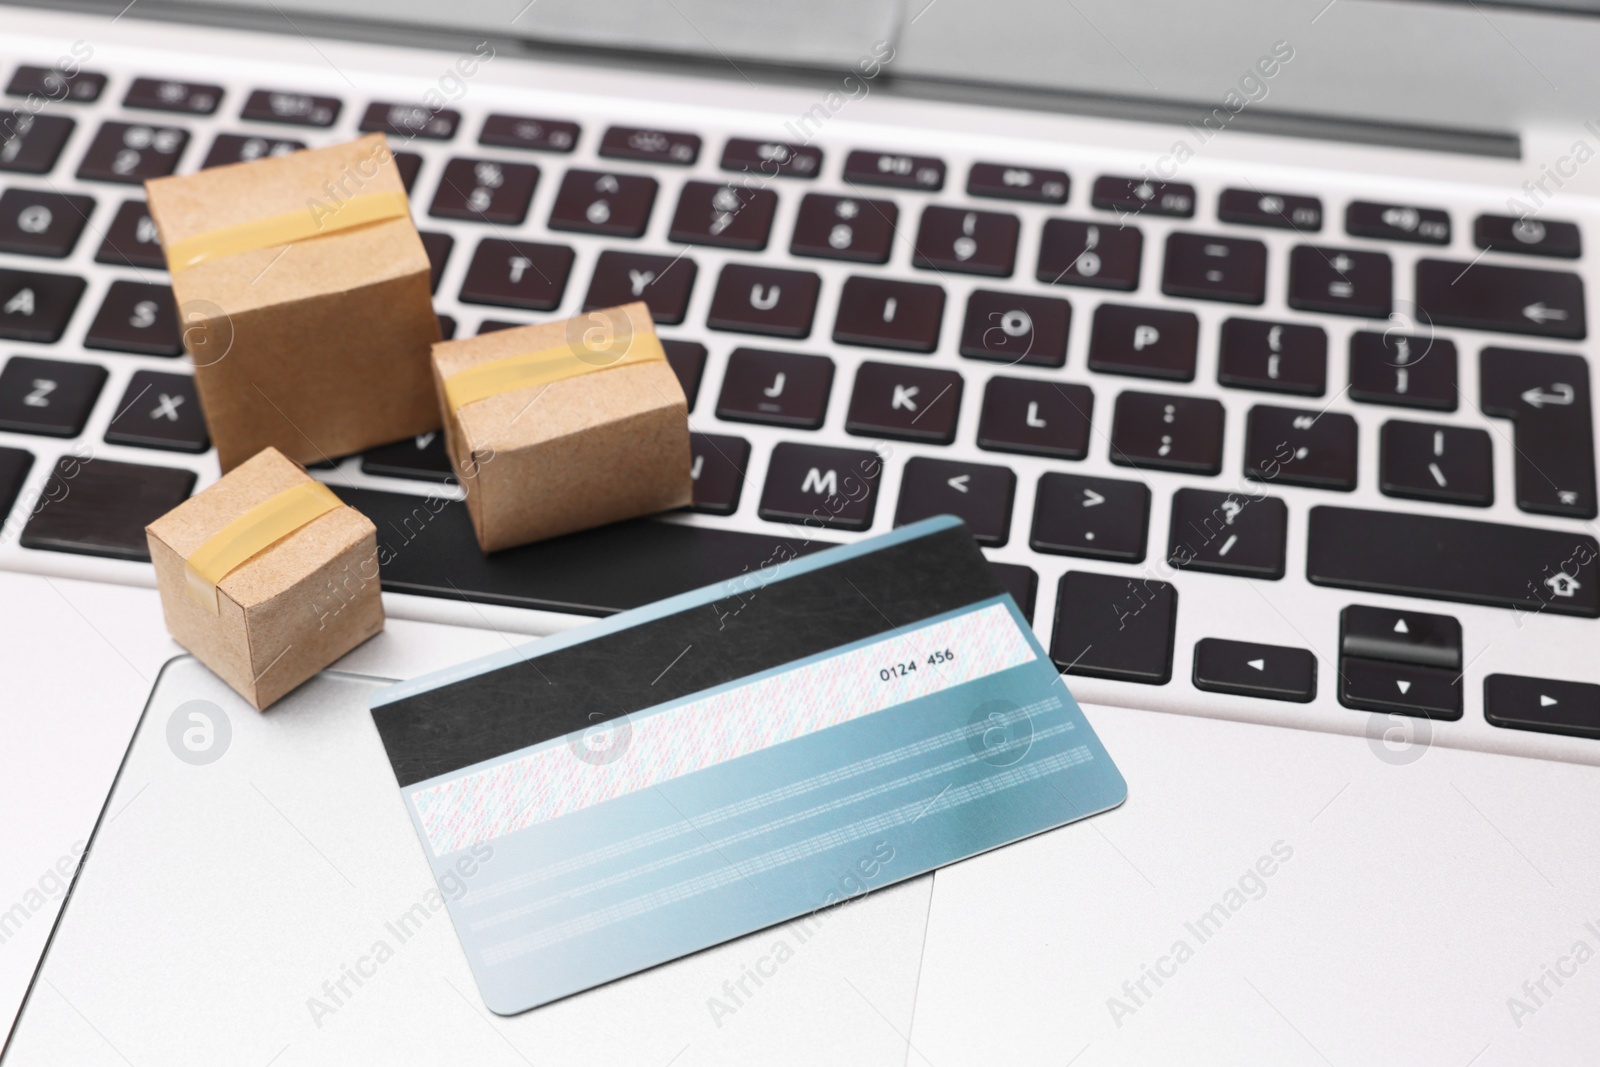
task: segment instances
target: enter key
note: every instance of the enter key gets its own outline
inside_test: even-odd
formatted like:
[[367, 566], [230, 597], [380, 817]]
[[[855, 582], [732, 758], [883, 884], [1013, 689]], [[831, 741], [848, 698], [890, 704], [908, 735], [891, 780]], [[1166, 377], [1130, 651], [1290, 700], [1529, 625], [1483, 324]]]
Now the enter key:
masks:
[[1515, 440], [1515, 492], [1518, 507], [1526, 512], [1589, 519], [1597, 516], [1594, 447], [1588, 367], [1584, 358], [1576, 355], [1486, 347], [1480, 355], [1481, 409], [1488, 415], [1513, 420]]

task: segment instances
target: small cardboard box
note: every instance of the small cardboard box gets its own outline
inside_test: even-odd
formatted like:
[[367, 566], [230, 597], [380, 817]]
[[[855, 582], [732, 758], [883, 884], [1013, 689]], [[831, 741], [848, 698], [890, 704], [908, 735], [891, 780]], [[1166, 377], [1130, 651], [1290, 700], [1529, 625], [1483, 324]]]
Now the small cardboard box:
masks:
[[[259, 710], [266, 707], [382, 629], [384, 621], [380, 593], [375, 526], [355, 509], [324, 497], [328, 491], [275, 449], [268, 448], [145, 528], [167, 626], [173, 637]], [[212, 597], [205, 576], [190, 567], [208, 556], [226, 569], [229, 556], [247, 552], [267, 541], [217, 580]], [[297, 523], [290, 532], [272, 540], [285, 526]]]
[[480, 546], [488, 552], [692, 503], [691, 457], [685, 395], [663, 352], [646, 305], [640, 302], [563, 321], [501, 331], [434, 345], [433, 364], [448, 452], [463, 489]]
[[431, 298], [429, 260], [405, 205], [404, 187], [389, 147], [380, 134], [349, 143], [150, 181], [146, 185], [150, 210], [167, 256], [185, 347], [194, 362], [197, 391], [224, 472], [270, 446], [305, 464], [344, 455], [438, 428], [438, 408], [432, 392], [429, 349], [441, 337]]

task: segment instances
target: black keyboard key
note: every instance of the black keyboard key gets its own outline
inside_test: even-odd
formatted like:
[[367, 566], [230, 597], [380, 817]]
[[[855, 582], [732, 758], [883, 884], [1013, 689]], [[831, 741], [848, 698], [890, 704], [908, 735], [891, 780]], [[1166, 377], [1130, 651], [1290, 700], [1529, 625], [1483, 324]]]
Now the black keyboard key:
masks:
[[1018, 217], [1007, 213], [968, 210], [931, 205], [924, 209], [912, 253], [912, 263], [916, 268], [1007, 277], [1013, 272], [1020, 225]]
[[1359, 331], [1351, 335], [1349, 351], [1350, 397], [1356, 401], [1452, 412], [1458, 407], [1457, 352], [1454, 343], [1444, 339], [1400, 334], [1392, 332]]
[[145, 201], [131, 200], [123, 203], [105, 233], [105, 237], [95, 257], [97, 263], [153, 269], [166, 269], [166, 260], [160, 244], [158, 230], [150, 216]]
[[1067, 674], [1159, 685], [1170, 682], [1177, 610], [1178, 593], [1170, 583], [1155, 580], [1069, 571], [1060, 580], [1050, 654], [1058, 669]]
[[1102, 303], [1095, 311], [1088, 356], [1088, 367], [1094, 371], [1191, 382], [1195, 377], [1199, 324], [1198, 318], [1190, 312]]
[[1094, 207], [1124, 214], [1146, 213], [1155, 216], [1192, 218], [1195, 208], [1195, 191], [1193, 186], [1185, 183], [1150, 181], [1146, 179], [1110, 176], [1102, 176], [1095, 180], [1091, 199]]
[[551, 229], [624, 237], [638, 237], [644, 234], [659, 186], [654, 179], [644, 176], [571, 169], [564, 176], [548, 224]]
[[75, 276], [0, 269], [0, 338], [41, 343], [53, 343], [61, 337], [86, 287], [85, 279]]
[[1600, 685], [1502, 674], [1493, 674], [1484, 679], [1485, 719], [1494, 726], [1590, 738], [1600, 738]]
[[708, 324], [712, 329], [745, 332], [802, 340], [810, 334], [821, 280], [816, 273], [728, 263], [719, 276], [708, 317]]
[[1445, 245], [1449, 243], [1451, 234], [1450, 218], [1447, 212], [1441, 209], [1360, 201], [1349, 203], [1346, 212], [1346, 231], [1354, 236], [1400, 241]]
[[92, 458], [82, 459], [63, 455], [52, 470], [42, 495], [43, 506], [37, 508], [21, 534], [20, 543], [24, 548], [92, 555], [139, 562], [150, 562], [145, 527], [187, 499], [197, 478], [192, 471]]
[[970, 196], [1055, 204], [1066, 203], [1070, 187], [1069, 175], [1060, 170], [979, 162], [972, 165], [968, 175], [967, 192]]
[[1315, 655], [1305, 649], [1207, 638], [1196, 643], [1192, 684], [1198, 689], [1225, 694], [1303, 703], [1311, 701], [1316, 696], [1317, 662]]
[[1113, 226], [1062, 219], [1049, 219], [1042, 233], [1036, 277], [1040, 282], [1132, 291], [1138, 287], [1143, 236], [1137, 228], [1123, 225]]
[[730, 354], [717, 407], [719, 419], [810, 429], [819, 429], [825, 416], [835, 368], [832, 360], [823, 356], [740, 348]]
[[691, 477], [693, 484], [693, 502], [689, 510], [714, 515], [732, 515], [737, 509], [748, 470], [751, 446], [745, 439], [733, 436], [691, 433]]
[[1342, 610], [1340, 617], [1340, 656], [1403, 663], [1460, 671], [1462, 665], [1462, 629], [1459, 621], [1450, 616], [1382, 608], [1364, 605], [1351, 605]]
[[1033, 619], [1038, 583], [1038, 575], [1032, 568], [1022, 565], [990, 562], [991, 567], [1019, 608], [1025, 621], [1031, 625]]
[[1477, 217], [1474, 224], [1474, 241], [1479, 247], [1499, 252], [1562, 258], [1578, 258], [1581, 254], [1581, 235], [1576, 223], [1484, 214]]
[[189, 139], [189, 133], [182, 128], [111, 122], [102, 124], [78, 168], [77, 175], [80, 179], [139, 185], [151, 179], [172, 175]]
[[413, 193], [422, 163], [422, 157], [415, 153], [402, 151], [392, 153], [396, 167], [399, 172], [405, 190], [408, 196]]
[[78, 69], [74, 63], [75, 69], [69, 73], [59, 68], [25, 65], [18, 67], [7, 85], [6, 94], [14, 96], [40, 98], [44, 101], [67, 103], [92, 103], [99, 99], [107, 82], [105, 74]]
[[785, 442], [774, 447], [758, 512], [762, 519], [859, 531], [871, 525], [882, 461], [876, 452], [803, 445]]
[[436, 316], [438, 320], [440, 328], [441, 336], [443, 340], [451, 340], [455, 338], [458, 324], [454, 317], [440, 314]]
[[201, 166], [205, 169], [266, 158], [278, 158], [289, 155], [306, 147], [305, 142], [293, 139], [241, 135], [224, 133], [217, 136]]
[[255, 90], [247, 99], [239, 117], [246, 120], [320, 128], [332, 127], [342, 110], [342, 102], [336, 98], [281, 91]]
[[1396, 497], [1486, 507], [1493, 503], [1492, 447], [1488, 432], [1480, 429], [1392, 420], [1384, 423], [1380, 433], [1379, 470], [1381, 492]]
[[1338, 249], [1298, 244], [1291, 252], [1288, 304], [1297, 310], [1314, 311], [1381, 319], [1389, 316], [1392, 306], [1392, 262], [1387, 254]]
[[1085, 385], [997, 376], [990, 379], [985, 388], [977, 437], [978, 447], [988, 450], [1077, 460], [1085, 457], [1088, 448], [1094, 399], [1092, 391]]
[[1266, 246], [1260, 241], [1236, 238], [1224, 238], [1192, 233], [1172, 233], [1167, 237], [1162, 289], [1165, 295], [1260, 305], [1265, 299], [1267, 261]]
[[1322, 396], [1326, 390], [1327, 336], [1322, 327], [1235, 318], [1230, 318], [1223, 323], [1219, 346], [1218, 382], [1227, 387], [1310, 396]]
[[1035, 551], [1136, 563], [1145, 559], [1151, 492], [1143, 483], [1052, 472], [1041, 475], [1036, 492], [1029, 546]]
[[1488, 264], [1425, 259], [1417, 261], [1415, 293], [1419, 310], [1436, 324], [1581, 341], [1586, 335], [1584, 286], [1581, 277], [1574, 273], [1499, 266]]
[[833, 333], [835, 343], [870, 346], [918, 352], [931, 352], [937, 347], [945, 301], [945, 293], [941, 286], [858, 276], [852, 276], [844, 283]]
[[63, 362], [13, 355], [0, 372], [0, 430], [57, 437], [74, 437], [81, 433], [107, 377], [105, 368], [92, 364]]
[[123, 100], [123, 106], [128, 108], [198, 115], [214, 114], [223, 96], [223, 89], [219, 85], [140, 77], [134, 80]]
[[708, 354], [705, 346], [696, 342], [662, 338], [661, 343], [669, 365], [678, 379], [687, 403], [687, 411], [692, 413], [695, 408], [699, 386], [703, 376]]
[[733, 138], [726, 143], [719, 166], [724, 170], [773, 176], [813, 179], [821, 172], [822, 152], [816, 146], [737, 138]]
[[1596, 517], [1595, 443], [1592, 425], [1588, 362], [1583, 355], [1487, 348], [1479, 355], [1480, 405], [1486, 416], [1513, 419], [1515, 496], [1518, 508], [1527, 512], [1581, 518]]
[[454, 157], [447, 164], [429, 211], [433, 217], [482, 222], [499, 225], [518, 226], [525, 220], [539, 176], [539, 169], [533, 165]]
[[1174, 568], [1276, 581], [1285, 574], [1288, 511], [1282, 500], [1266, 496], [1251, 496], [1244, 492], [1221, 492], [1197, 489], [1179, 489], [1173, 497], [1167, 560]]
[[612, 126], [605, 131], [599, 150], [600, 157], [690, 166], [697, 161], [702, 139], [696, 134], [652, 129]]
[[578, 124], [568, 121], [496, 113], [487, 116], [478, 143], [489, 146], [560, 152], [571, 152], [576, 145], [580, 130]]
[[372, 519], [379, 531], [382, 584], [386, 591], [590, 615], [607, 615], [732, 578], [826, 547], [828, 543], [774, 532], [755, 534], [645, 519], [616, 523], [578, 534], [484, 555], [479, 549], [464, 505], [450, 500], [428, 505], [425, 533], [417, 533], [417, 495], [338, 487], [340, 497]]
[[943, 159], [856, 149], [848, 154], [843, 169], [843, 180], [849, 183], [928, 191], [942, 190], [945, 181], [946, 167]]
[[370, 450], [361, 457], [361, 470], [365, 474], [400, 478], [446, 484], [455, 483], [456, 476], [445, 448], [444, 435], [436, 430]]
[[683, 323], [697, 273], [696, 263], [684, 256], [668, 256], [607, 250], [600, 253], [584, 303], [584, 310], [609, 308], [641, 300], [649, 307], [654, 322], [664, 324]]
[[1395, 713], [1451, 721], [1459, 719], [1462, 714], [1461, 672], [1457, 671], [1349, 657], [1340, 660], [1339, 701], [1345, 706], [1357, 710]]
[[887, 262], [892, 247], [899, 211], [892, 201], [811, 193], [802, 198], [790, 250], [795, 255], [879, 264]]
[[1223, 191], [1218, 201], [1218, 219], [1229, 223], [1296, 230], [1303, 233], [1318, 232], [1322, 227], [1323, 210], [1320, 198], [1302, 195], [1264, 192], [1252, 189], [1229, 188]]
[[1015, 473], [1004, 467], [919, 457], [908, 460], [903, 472], [895, 525], [900, 526], [938, 515], [954, 514], [965, 522], [978, 544], [992, 548], [1007, 544], [1016, 482]]
[[1251, 480], [1352, 492], [1357, 479], [1357, 427], [1354, 418], [1344, 414], [1257, 405], [1252, 408], [1247, 417], [1244, 467], [1245, 476]]
[[1008, 365], [1027, 364], [1055, 367], [1064, 366], [1072, 306], [1064, 299], [975, 289], [969, 297], [960, 344], [960, 354], [966, 357], [1004, 363]]
[[444, 270], [454, 245], [454, 238], [449, 234], [437, 232], [418, 232], [430, 264], [430, 290], [436, 294]]
[[480, 323], [477, 334], [481, 335], [505, 330], [519, 328], [530, 323], [517, 322], [491, 319], [485, 319]]
[[678, 242], [751, 251], [762, 251], [767, 244], [777, 203], [777, 193], [761, 188], [697, 181], [691, 181], [684, 184], [669, 231], [669, 239]]
[[479, 244], [469, 265], [460, 295], [462, 302], [545, 311], [554, 310], [560, 303], [575, 256], [571, 247], [527, 242], [515, 242], [494, 238], [485, 238]]
[[6, 517], [21, 491], [24, 481], [33, 464], [33, 455], [22, 449], [0, 446], [0, 530], [9, 535], [9, 525], [6, 521]]
[[87, 196], [14, 188], [0, 193], [0, 252], [64, 259], [73, 250], [95, 207], [94, 199]]
[[134, 374], [117, 406], [105, 437], [108, 443], [195, 453], [206, 452], [210, 445], [206, 423], [197, 396], [192, 375], [139, 370]]
[[430, 140], [448, 140], [454, 137], [461, 118], [459, 111], [446, 108], [434, 108], [424, 105], [378, 102], [369, 103], [358, 128], [364, 133], [379, 132], [409, 141], [418, 138]]
[[183, 353], [173, 294], [170, 286], [118, 280], [112, 283], [86, 334], [84, 345], [90, 348], [164, 357], [176, 357]]
[[846, 422], [846, 431], [853, 434], [949, 445], [954, 440], [962, 393], [962, 380], [959, 374], [950, 371], [867, 361], [858, 366]]
[[1119, 465], [1213, 476], [1221, 470], [1225, 408], [1215, 400], [1124, 391], [1116, 400], [1110, 446], [1110, 461]]
[[1600, 617], [1600, 575], [1595, 563], [1600, 547], [1592, 536], [1453, 518], [1320, 506], [1310, 512], [1307, 576], [1313, 583], [1372, 592], [1421, 597], [1592, 618]]
[[53, 169], [67, 140], [75, 126], [74, 120], [63, 116], [35, 115], [20, 111], [0, 112], [0, 171], [43, 175]]

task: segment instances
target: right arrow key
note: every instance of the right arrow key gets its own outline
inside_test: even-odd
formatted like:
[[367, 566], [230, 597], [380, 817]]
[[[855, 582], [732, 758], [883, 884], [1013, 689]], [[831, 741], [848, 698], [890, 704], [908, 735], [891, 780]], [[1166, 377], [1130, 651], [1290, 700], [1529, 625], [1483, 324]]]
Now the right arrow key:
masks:
[[1484, 683], [1485, 718], [1495, 726], [1600, 739], [1600, 685], [1502, 674], [1486, 676]]
[[1586, 337], [1584, 287], [1578, 273], [1528, 269], [1470, 262], [1423, 259], [1416, 264], [1416, 298], [1419, 319], [1439, 325], [1575, 340]]

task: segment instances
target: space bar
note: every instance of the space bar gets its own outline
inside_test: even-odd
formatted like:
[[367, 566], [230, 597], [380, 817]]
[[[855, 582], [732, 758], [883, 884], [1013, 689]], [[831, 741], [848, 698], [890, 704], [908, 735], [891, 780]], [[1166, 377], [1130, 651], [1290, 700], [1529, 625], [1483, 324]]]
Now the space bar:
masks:
[[479, 550], [465, 506], [457, 502], [359, 488], [332, 487], [343, 500], [371, 518], [377, 529], [381, 583], [383, 590], [585, 615], [608, 615], [745, 573], [828, 546], [794, 537], [702, 528], [649, 519], [618, 523], [582, 533], [485, 555]]
[[1368, 591], [1504, 607], [1533, 612], [1600, 617], [1600, 580], [1596, 560], [1600, 547], [1592, 536], [1561, 531], [1440, 517], [1318, 506], [1310, 512], [1307, 577], [1313, 583]]

